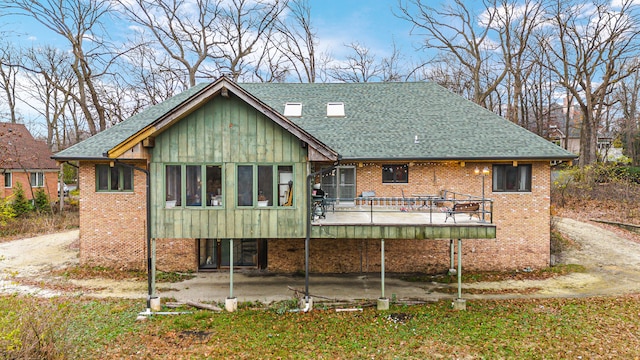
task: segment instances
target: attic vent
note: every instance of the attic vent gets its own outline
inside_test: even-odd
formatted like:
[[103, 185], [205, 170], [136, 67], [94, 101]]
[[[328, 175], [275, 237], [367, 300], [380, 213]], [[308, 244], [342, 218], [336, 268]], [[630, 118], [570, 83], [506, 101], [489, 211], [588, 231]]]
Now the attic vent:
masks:
[[301, 117], [302, 115], [302, 103], [286, 103], [285, 106], [284, 112], [284, 116], [289, 117]]
[[344, 104], [343, 102], [330, 102], [328, 103], [327, 104], [327, 117], [345, 117], [345, 113]]

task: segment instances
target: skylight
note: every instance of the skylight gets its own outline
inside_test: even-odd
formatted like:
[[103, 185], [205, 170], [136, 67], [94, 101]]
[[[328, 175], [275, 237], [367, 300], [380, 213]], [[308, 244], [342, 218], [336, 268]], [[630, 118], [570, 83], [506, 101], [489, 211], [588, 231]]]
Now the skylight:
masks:
[[344, 104], [343, 102], [330, 102], [328, 103], [327, 104], [327, 117], [345, 117], [345, 113]]
[[302, 103], [297, 103], [289, 102], [285, 104], [284, 115], [284, 116], [289, 117], [301, 117], [302, 115]]

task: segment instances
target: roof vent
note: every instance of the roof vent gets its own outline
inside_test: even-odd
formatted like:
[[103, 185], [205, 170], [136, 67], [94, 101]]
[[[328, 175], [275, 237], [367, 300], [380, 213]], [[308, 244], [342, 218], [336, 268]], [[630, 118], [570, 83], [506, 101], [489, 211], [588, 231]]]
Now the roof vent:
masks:
[[330, 102], [328, 103], [327, 104], [327, 117], [345, 117], [345, 113], [344, 104], [343, 102]]
[[289, 102], [285, 104], [284, 114], [282, 114], [286, 117], [301, 117], [302, 115], [302, 103], [296, 102], [297, 103]]

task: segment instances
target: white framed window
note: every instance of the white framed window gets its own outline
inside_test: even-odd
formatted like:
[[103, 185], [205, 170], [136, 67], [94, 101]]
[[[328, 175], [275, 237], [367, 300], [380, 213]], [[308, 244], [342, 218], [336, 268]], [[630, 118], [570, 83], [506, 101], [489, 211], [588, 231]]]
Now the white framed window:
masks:
[[43, 187], [44, 185], [44, 173], [42, 172], [34, 172], [30, 173], [30, 185], [33, 187]]
[[293, 102], [289, 103], [289, 102], [285, 104], [284, 115], [284, 116], [289, 117], [301, 117], [302, 115], [302, 103], [295, 103]]
[[344, 103], [342, 102], [330, 102], [328, 103], [327, 104], [327, 117], [345, 117], [345, 110]]
[[5, 172], [4, 175], [4, 187], [7, 188], [11, 188], [12, 186], [12, 173], [10, 172]]

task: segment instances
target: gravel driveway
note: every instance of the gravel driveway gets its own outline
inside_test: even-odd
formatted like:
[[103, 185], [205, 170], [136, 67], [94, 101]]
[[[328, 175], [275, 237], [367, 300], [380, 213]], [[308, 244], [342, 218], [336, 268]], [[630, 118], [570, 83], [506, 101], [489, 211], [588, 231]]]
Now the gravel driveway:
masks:
[[[557, 228], [579, 244], [578, 249], [569, 250], [561, 255], [559, 262], [566, 264], [579, 264], [585, 266], [587, 273], [575, 273], [546, 280], [531, 280], [471, 283], [463, 285], [465, 289], [514, 289], [499, 295], [483, 295], [464, 294], [465, 298], [572, 297], [583, 296], [618, 295], [640, 292], [640, 244], [620, 237], [616, 234], [595, 225], [566, 218], [558, 219]], [[79, 235], [78, 230], [66, 232], [13, 241], [0, 244], [0, 293], [25, 293], [41, 296], [50, 296], [61, 295], [61, 291], [52, 290], [47, 286], [26, 285], [24, 284], [58, 283], [69, 282], [73, 294], [106, 297], [146, 298], [146, 281], [118, 281], [106, 279], [72, 280], [53, 278], [50, 274], [50, 270], [78, 265], [78, 251], [74, 247]], [[169, 284], [171, 296], [179, 298], [181, 293], [185, 295], [193, 293], [192, 281]], [[371, 287], [373, 296], [377, 293], [375, 279], [354, 276], [354, 281], [365, 282], [364, 286]], [[239, 273], [238, 278], [246, 278], [247, 284], [253, 280], [257, 286], [264, 285], [269, 277], [244, 277]], [[425, 298], [451, 298], [451, 294], [438, 294], [437, 290], [425, 292]], [[518, 294], [517, 290], [532, 288], [542, 289], [532, 293]], [[224, 298], [229, 288], [221, 284], [219, 291]], [[394, 286], [390, 279], [388, 286]], [[275, 278], [276, 281], [287, 281]], [[393, 289], [386, 291], [392, 293]], [[248, 298], [239, 300], [252, 300]], [[223, 277], [228, 275], [218, 274]]]

